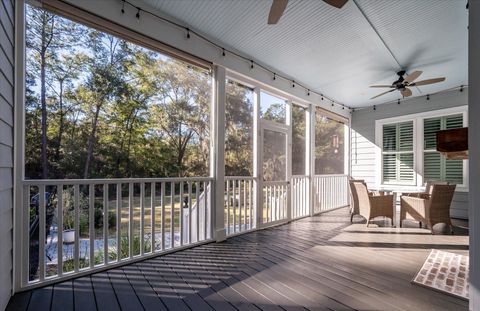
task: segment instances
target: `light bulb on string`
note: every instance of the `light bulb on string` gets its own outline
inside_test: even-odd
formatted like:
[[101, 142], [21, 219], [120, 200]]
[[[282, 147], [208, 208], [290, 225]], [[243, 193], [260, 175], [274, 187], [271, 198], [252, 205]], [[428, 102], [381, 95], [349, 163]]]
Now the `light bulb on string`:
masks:
[[137, 8], [137, 12], [135, 16], [136, 16], [138, 22], [140, 19], [140, 10], [141, 10], [138, 6]]

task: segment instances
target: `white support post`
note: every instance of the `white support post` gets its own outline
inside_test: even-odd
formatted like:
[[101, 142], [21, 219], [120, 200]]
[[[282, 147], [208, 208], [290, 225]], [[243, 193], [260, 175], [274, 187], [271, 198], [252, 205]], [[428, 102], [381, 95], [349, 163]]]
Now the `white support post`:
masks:
[[261, 176], [262, 159], [260, 151], [260, 140], [261, 136], [260, 119], [260, 90], [258, 87], [254, 89], [253, 119], [253, 175], [254, 179], [253, 194], [254, 192], [253, 201], [253, 224], [254, 228], [258, 229], [261, 222], [260, 219], [262, 212], [263, 207], [261, 193], [262, 195], [262, 180], [261, 182], [262, 174]]
[[307, 113], [307, 143], [307, 157], [306, 161], [307, 165], [307, 169], [306, 173], [309, 177], [309, 212], [310, 216], [314, 216], [315, 194], [315, 184], [314, 186], [315, 178], [315, 130], [316, 114], [314, 105], [310, 104]]
[[351, 118], [348, 119], [348, 124], [344, 124], [344, 172], [347, 176], [347, 191], [345, 192], [347, 196], [346, 201], [349, 206], [350, 204], [350, 196], [349, 192], [348, 181], [351, 175], [351, 169], [352, 167], [351, 162], [352, 156], [351, 149], [352, 151], [351, 144]]
[[226, 93], [225, 89], [226, 83], [226, 73], [225, 68], [218, 66], [214, 67], [213, 87], [212, 114], [212, 123], [213, 133], [211, 147], [211, 176], [216, 179], [213, 193], [214, 195], [213, 205], [214, 211], [214, 228], [215, 238], [218, 243], [226, 239], [226, 233], [224, 223], [224, 199], [225, 177], [225, 115]]
[[288, 127], [287, 140], [287, 148], [286, 153], [287, 157], [286, 174], [287, 185], [286, 189], [287, 195], [287, 220], [291, 220], [292, 216], [292, 193], [291, 189], [292, 189], [291, 183], [292, 175], [292, 121], [292, 108], [293, 104], [290, 100], [286, 102], [286, 123]]
[[25, 43], [25, 7], [24, 0], [16, 0], [15, 5], [15, 62], [14, 79], [15, 79], [14, 92], [14, 174], [13, 231], [13, 280], [12, 293], [17, 292], [21, 289], [22, 283], [28, 282], [28, 241], [29, 237], [28, 230], [24, 230], [28, 227], [28, 210], [25, 206], [29, 199], [29, 195], [26, 190], [31, 187], [23, 187], [22, 182], [24, 178], [24, 131], [25, 117], [24, 113], [25, 91], [25, 57], [24, 53]]

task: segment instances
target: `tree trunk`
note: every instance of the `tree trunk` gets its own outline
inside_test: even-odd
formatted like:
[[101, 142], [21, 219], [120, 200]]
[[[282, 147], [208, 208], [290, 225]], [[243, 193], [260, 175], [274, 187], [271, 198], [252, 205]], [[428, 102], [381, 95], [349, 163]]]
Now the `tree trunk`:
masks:
[[55, 155], [57, 161], [59, 161], [60, 155], [60, 151], [64, 127], [64, 122], [63, 101], [63, 80], [58, 81], [60, 85], [59, 98], [59, 106], [60, 116], [58, 134], [57, 139], [57, 143]]
[[89, 169], [93, 152], [93, 147], [96, 135], [99, 113], [102, 105], [100, 104], [96, 106], [96, 110], [94, 118], [92, 122], [92, 130], [89, 136], [88, 143], [87, 152], [87, 156], [85, 164], [84, 175], [84, 179], [87, 179], [89, 174]]
[[45, 32], [42, 28], [42, 48], [40, 58], [40, 84], [41, 114], [41, 155], [42, 175], [42, 179], [48, 179], [48, 171], [47, 148], [47, 119], [46, 96], [46, 71], [46, 54], [46, 49], [44, 48]]

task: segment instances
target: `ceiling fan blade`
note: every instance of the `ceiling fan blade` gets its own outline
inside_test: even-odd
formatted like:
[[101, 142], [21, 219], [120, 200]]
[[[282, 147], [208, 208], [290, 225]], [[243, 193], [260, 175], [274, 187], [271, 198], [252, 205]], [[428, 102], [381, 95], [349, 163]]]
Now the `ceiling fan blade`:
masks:
[[343, 7], [348, 1], [349, 0], [322, 0], [326, 3], [339, 9]]
[[282, 15], [285, 10], [288, 3], [288, 0], [273, 0], [273, 1], [268, 18], [268, 25], [277, 24]]
[[409, 85], [410, 86], [420, 86], [425, 85], [432, 84], [444, 81], [447, 79], [444, 77], [440, 77], [442, 78], [436, 78], [424, 80], [419, 81]]
[[402, 96], [404, 97], [408, 97], [412, 95], [412, 91], [408, 88], [405, 88], [405, 89], [401, 91]]
[[390, 85], [371, 85], [370, 88], [393, 88], [396, 86]]
[[374, 99], [381, 96], [391, 92], [395, 91], [395, 89], [391, 89], [393, 90], [389, 90], [385, 92], [379, 94], [371, 98], [372, 99]]
[[405, 78], [404, 81], [410, 83], [417, 79], [423, 72], [421, 71], [414, 71]]

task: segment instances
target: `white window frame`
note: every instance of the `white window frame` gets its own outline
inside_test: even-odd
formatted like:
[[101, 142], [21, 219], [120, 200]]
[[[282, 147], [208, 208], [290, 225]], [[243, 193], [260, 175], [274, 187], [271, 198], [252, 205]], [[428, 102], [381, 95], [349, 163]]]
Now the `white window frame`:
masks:
[[[375, 121], [375, 142], [376, 146], [375, 159], [376, 166], [375, 175], [375, 182], [376, 186], [394, 186], [390, 183], [388, 184], [384, 184], [383, 179], [383, 164], [382, 160], [383, 142], [383, 125], [405, 122], [409, 121], [413, 121], [413, 139], [414, 167], [415, 172], [414, 183], [406, 185], [410, 187], [422, 187], [424, 183], [423, 172], [424, 135], [423, 128], [423, 123], [424, 119], [448, 116], [458, 114], [462, 114], [463, 118], [463, 126], [468, 127], [468, 106], [465, 105], [460, 106], [419, 113], [389, 118], [381, 119]], [[468, 192], [468, 182], [469, 178], [468, 171], [468, 159], [463, 161], [463, 184], [457, 186], [456, 191], [464, 192]], [[405, 184], [395, 184], [395, 186], [406, 186]]]

